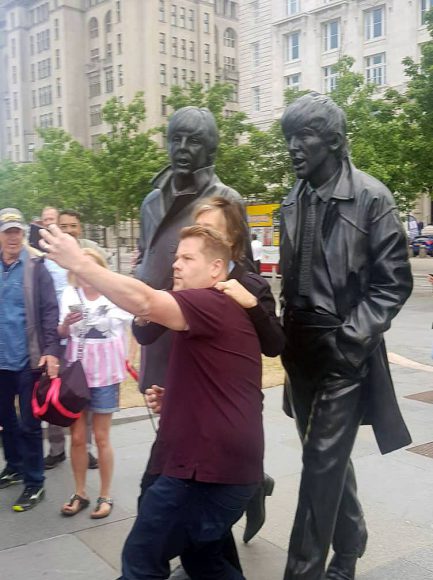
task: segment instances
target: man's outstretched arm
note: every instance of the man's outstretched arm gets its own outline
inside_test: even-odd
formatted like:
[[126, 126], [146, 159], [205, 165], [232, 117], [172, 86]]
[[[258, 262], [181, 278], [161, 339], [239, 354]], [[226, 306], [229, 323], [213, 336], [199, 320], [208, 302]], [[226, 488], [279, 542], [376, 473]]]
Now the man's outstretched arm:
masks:
[[185, 330], [187, 326], [184, 316], [175, 299], [167, 292], [154, 289], [139, 280], [113, 272], [96, 264], [92, 258], [82, 252], [75, 239], [61, 231], [57, 226], [53, 225], [47, 230], [41, 232], [44, 239], [42, 246], [50, 258], [63, 267], [69, 270], [92, 286], [121, 308], [135, 315], [160, 324], [174, 330]]

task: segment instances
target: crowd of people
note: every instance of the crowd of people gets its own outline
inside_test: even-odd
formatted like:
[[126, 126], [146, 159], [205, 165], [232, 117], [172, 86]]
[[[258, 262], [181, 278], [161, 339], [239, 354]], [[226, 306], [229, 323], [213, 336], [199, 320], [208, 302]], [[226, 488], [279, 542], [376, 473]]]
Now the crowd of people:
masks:
[[[238, 193], [220, 181], [214, 167], [219, 138], [215, 120], [209, 110], [186, 106], [173, 114], [168, 125], [169, 167], [162, 170], [140, 208], [141, 228], [135, 278], [110, 271], [100, 249], [82, 238], [78, 213], [45, 208], [39, 246], [45, 257], [26, 245], [24, 217], [12, 207], [0, 211], [1, 276], [0, 287], [0, 411], [6, 466], [0, 476], [0, 488], [23, 481], [25, 489], [12, 508], [21, 512], [38, 505], [44, 494], [44, 465], [41, 424], [31, 415], [30, 401], [33, 382], [42, 370], [54, 378], [62, 361], [73, 362], [80, 352], [91, 394], [90, 404], [71, 428], [71, 459], [75, 488], [60, 513], [71, 518], [90, 505], [85, 485], [93, 431], [98, 452], [100, 494], [91, 518], [108, 517], [113, 507], [112, 489], [113, 455], [109, 437], [112, 414], [118, 409], [119, 386], [125, 375], [126, 341], [129, 325], [141, 348], [139, 387], [151, 409], [160, 415], [159, 427], [141, 481], [136, 518], [122, 551], [122, 580], [183, 579], [240, 580], [244, 578], [231, 527], [246, 513], [245, 543], [251, 540], [265, 522], [265, 498], [273, 493], [274, 479], [263, 472], [264, 440], [262, 416], [261, 355], [281, 356], [285, 370], [284, 411], [296, 420], [302, 447], [303, 467], [284, 580], [354, 580], [357, 561], [367, 548], [367, 527], [357, 495], [355, 473], [350, 457], [360, 423], [371, 423], [383, 454], [408, 444], [411, 439], [397, 404], [382, 336], [410, 294], [412, 286], [406, 238], [392, 195], [383, 184], [353, 167], [347, 151], [344, 113], [328, 98], [314, 93], [298, 98], [285, 111], [281, 125], [298, 180], [281, 205], [281, 319], [277, 318], [271, 288], [257, 271], [261, 258], [261, 245], [249, 239], [245, 209]], [[65, 460], [63, 429], [50, 427], [50, 450], [45, 460], [46, 470]], [[172, 571], [169, 562], [178, 555], [182, 565]], [[14, 406], [15, 395], [19, 395], [20, 425]], [[326, 561], [331, 545], [334, 552], [328, 567]]]

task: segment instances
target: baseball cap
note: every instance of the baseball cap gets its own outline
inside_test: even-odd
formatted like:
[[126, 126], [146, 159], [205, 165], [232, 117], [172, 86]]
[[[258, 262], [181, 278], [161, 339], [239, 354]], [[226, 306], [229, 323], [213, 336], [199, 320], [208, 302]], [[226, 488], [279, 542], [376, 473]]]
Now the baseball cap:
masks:
[[26, 230], [24, 216], [18, 209], [14, 208], [5, 208], [0, 210], [0, 232], [3, 232], [9, 229], [14, 228], [18, 228], [22, 230]]

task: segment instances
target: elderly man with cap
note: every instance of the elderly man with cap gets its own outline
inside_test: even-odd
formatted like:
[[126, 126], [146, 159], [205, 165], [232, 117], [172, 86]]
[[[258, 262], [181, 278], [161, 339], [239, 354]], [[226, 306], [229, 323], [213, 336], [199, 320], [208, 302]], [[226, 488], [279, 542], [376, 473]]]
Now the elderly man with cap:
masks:
[[[0, 209], [0, 420], [3, 430], [3, 442], [6, 465], [0, 473], [0, 489], [23, 482], [24, 490], [13, 506], [14, 511], [21, 512], [31, 509], [40, 502], [44, 495], [44, 467], [41, 423], [32, 416], [31, 399], [34, 381], [44, 367], [51, 378], [57, 377], [58, 368], [59, 340], [57, 333], [58, 307], [53, 282], [40, 257], [34, 255], [25, 244], [26, 225], [22, 213], [14, 208]], [[15, 405], [16, 395], [19, 399], [20, 417], [18, 421]]]

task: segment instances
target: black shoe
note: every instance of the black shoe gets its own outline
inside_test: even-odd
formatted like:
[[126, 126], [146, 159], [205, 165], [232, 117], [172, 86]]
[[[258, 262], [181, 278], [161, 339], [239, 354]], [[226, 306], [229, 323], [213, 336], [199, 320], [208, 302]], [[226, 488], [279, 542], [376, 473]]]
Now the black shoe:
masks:
[[3, 489], [15, 484], [22, 483], [23, 479], [22, 475], [7, 467], [6, 466], [0, 474], [0, 489]]
[[17, 500], [12, 507], [13, 511], [18, 512], [22, 512], [27, 511], [31, 509], [37, 505], [43, 498], [45, 494], [45, 491], [43, 487], [26, 486], [23, 492]]
[[334, 553], [326, 572], [326, 580], [354, 580], [357, 560], [362, 557], [365, 551], [368, 537], [368, 535], [366, 528], [360, 543], [361, 544], [357, 554], [344, 554]]
[[190, 578], [184, 569], [182, 565], [178, 565], [170, 575], [168, 580], [190, 580]]
[[91, 454], [93, 453], [88, 452], [88, 469], [98, 469], [99, 466], [97, 458], [96, 458]]
[[272, 495], [275, 482], [271, 477], [265, 474], [264, 480], [257, 491], [248, 504], [246, 510], [246, 526], [243, 537], [244, 543], [247, 543], [256, 535], [263, 525], [265, 520], [265, 497]]
[[65, 452], [63, 452], [57, 455], [52, 455], [50, 454], [45, 457], [44, 462], [44, 466], [45, 470], [49, 470], [54, 468], [59, 464], [64, 461], [65, 461], [66, 457]]

